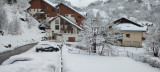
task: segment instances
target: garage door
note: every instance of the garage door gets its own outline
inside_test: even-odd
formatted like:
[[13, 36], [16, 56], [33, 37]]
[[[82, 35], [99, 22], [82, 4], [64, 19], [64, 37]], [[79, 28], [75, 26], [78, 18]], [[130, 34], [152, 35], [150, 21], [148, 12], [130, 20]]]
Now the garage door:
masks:
[[69, 37], [68, 40], [70, 42], [75, 42], [75, 37]]
[[128, 47], [131, 46], [131, 42], [129, 41], [125, 41], [124, 44], [124, 46]]
[[133, 46], [136, 47], [140, 47], [140, 42], [137, 41], [133, 41]]

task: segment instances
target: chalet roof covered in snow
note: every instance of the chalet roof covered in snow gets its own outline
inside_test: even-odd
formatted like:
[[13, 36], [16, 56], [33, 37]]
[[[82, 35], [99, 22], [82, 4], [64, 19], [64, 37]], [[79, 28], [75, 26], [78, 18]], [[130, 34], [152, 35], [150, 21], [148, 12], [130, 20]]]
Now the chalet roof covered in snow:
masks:
[[82, 28], [72, 21], [65, 17], [61, 15], [59, 15], [60, 17], [67, 21], [81, 30], [83, 30], [83, 28]]
[[128, 19], [123, 17], [124, 18], [121, 18], [113, 22], [115, 24], [125, 23], [129, 23], [137, 26], [142, 27], [142, 25], [136, 23]]
[[63, 4], [71, 9], [84, 17], [85, 17], [84, 13], [80, 12], [72, 7], [64, 3], [61, 3], [58, 5]]
[[56, 5], [58, 4], [54, 4], [48, 0], [44, 0], [45, 2], [54, 7], [58, 6]]
[[146, 31], [147, 30], [147, 26], [141, 27], [135, 25], [130, 23], [120, 23], [122, 24], [118, 24], [117, 27], [119, 27], [121, 30], [126, 31]]

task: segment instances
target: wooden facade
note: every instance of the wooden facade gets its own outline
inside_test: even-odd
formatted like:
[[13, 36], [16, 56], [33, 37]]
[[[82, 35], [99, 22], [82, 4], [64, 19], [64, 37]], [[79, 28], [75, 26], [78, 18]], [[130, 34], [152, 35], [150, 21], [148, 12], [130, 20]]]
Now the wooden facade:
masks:
[[31, 0], [29, 3], [32, 5], [27, 9], [41, 9], [42, 8], [41, 5], [42, 0]]
[[72, 9], [70, 8], [66, 5], [62, 3], [60, 3], [60, 4], [56, 6], [58, 8], [59, 6], [59, 11], [60, 9], [59, 14], [65, 16], [67, 14], [73, 14], [78, 25], [82, 25], [82, 21], [85, 19], [84, 16], [83, 16]]
[[42, 5], [42, 9], [47, 15], [48, 13], [48, 17], [55, 17], [57, 15], [56, 8], [47, 3], [43, 1], [42, 2], [41, 7]]

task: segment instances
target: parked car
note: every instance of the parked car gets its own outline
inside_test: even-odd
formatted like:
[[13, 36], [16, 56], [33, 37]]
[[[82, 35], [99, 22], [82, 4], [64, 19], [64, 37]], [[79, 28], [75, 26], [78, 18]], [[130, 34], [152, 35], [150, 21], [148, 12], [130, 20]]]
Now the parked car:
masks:
[[3, 37], [4, 33], [3, 31], [2, 31], [0, 31], [0, 35], [2, 35]]
[[40, 41], [44, 41], [47, 40], [47, 37], [42, 37], [42, 40]]
[[60, 50], [58, 49], [60, 48], [51, 46], [48, 44], [41, 44], [36, 47], [36, 52], [41, 52], [39, 51], [44, 52], [51, 52], [55, 51], [56, 52]]

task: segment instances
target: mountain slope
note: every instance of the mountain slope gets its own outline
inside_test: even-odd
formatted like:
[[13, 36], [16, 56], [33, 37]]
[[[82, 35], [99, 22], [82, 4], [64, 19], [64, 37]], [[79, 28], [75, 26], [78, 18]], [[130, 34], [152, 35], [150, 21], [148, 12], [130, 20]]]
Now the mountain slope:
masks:
[[[4, 13], [3, 11], [1, 15], [1, 18], [3, 14], [4, 15], [3, 18], [4, 18], [6, 22], [1, 23], [0, 26], [3, 28], [0, 28], [0, 32], [1, 30], [5, 32], [4, 36], [0, 35], [0, 52], [2, 52], [15, 49], [18, 45], [19, 46], [30, 43], [34, 42], [38, 42], [41, 41], [42, 37], [46, 34], [41, 34], [41, 32], [38, 27], [39, 26], [39, 22], [38, 22], [25, 10], [30, 6], [27, 0], [23, 1], [21, 0], [17, 0], [18, 2], [14, 4], [11, 5], [9, 4], [4, 3], [1, 8], [1, 12], [3, 9]], [[11, 44], [11, 48], [7, 48], [4, 46], [9, 46], [7, 45]]]

